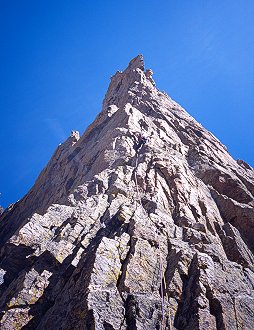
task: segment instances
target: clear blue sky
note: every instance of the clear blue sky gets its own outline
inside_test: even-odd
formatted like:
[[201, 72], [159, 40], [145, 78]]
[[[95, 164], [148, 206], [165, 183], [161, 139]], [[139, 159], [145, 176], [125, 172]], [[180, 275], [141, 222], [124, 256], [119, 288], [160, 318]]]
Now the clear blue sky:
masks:
[[1, 43], [0, 62], [1, 80], [0, 85], [1, 127], [0, 202], [4, 207], [22, 197], [33, 184], [36, 178], [48, 161], [58, 144], [64, 141], [73, 129], [82, 132], [98, 113], [111, 76], [118, 70], [124, 69], [130, 60], [139, 53], [144, 55], [147, 68], [152, 68], [157, 86], [165, 91], [225, 144], [234, 158], [242, 158], [254, 167], [254, 127], [254, 0], [192, 0], [170, 1], [130, 0], [126, 1], [44, 0], [16, 0], [8, 1], [0, 0], [0, 33]]

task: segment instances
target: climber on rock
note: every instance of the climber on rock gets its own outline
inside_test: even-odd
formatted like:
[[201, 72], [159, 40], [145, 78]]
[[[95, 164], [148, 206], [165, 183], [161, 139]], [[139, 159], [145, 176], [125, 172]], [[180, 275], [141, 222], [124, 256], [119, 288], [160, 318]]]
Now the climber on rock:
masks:
[[139, 133], [136, 133], [134, 136], [135, 146], [134, 144], [134, 148], [137, 152], [148, 140], [148, 137], [145, 136]]

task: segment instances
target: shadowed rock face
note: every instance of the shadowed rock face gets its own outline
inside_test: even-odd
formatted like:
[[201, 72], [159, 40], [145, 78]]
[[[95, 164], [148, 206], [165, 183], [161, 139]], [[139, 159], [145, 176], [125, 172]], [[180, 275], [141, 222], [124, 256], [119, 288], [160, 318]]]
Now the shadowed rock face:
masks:
[[[235, 161], [220, 142], [197, 122], [166, 94], [156, 89], [151, 70], [145, 71], [142, 55], [132, 60], [125, 72], [118, 72], [113, 76], [103, 103], [102, 111], [81, 138], [76, 131], [58, 148], [30, 191], [23, 199], [10, 207], [2, 214], [0, 224], [1, 259], [0, 282], [1, 329], [179, 329], [216, 329], [225, 330], [254, 329], [254, 239], [254, 171], [245, 161]], [[150, 138], [137, 150], [138, 139], [136, 132]]]

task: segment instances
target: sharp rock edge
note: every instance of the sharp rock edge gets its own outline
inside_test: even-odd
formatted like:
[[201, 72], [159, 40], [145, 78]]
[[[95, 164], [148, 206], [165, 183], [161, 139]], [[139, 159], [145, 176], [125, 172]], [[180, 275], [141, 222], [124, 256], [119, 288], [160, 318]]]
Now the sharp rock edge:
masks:
[[[151, 70], [145, 70], [143, 58], [140, 54], [132, 60], [125, 71], [116, 73], [111, 79], [101, 112], [81, 137], [75, 130], [66, 141], [58, 147], [32, 188], [22, 200], [10, 206], [1, 216], [0, 229], [1, 255], [0, 283], [1, 329], [179, 329], [227, 329], [231, 330], [254, 329], [254, 276], [253, 272], [254, 232], [254, 170], [242, 160], [235, 161], [220, 142], [165, 93], [156, 89]], [[137, 152], [138, 134], [149, 137]]]

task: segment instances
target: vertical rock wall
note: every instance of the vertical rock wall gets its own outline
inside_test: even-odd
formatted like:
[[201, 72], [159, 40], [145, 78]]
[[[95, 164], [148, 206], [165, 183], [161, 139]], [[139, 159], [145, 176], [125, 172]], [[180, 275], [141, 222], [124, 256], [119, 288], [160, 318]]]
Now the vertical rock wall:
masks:
[[[0, 285], [1, 329], [184, 329], [225, 329], [234, 330], [254, 328], [254, 262], [254, 173], [252, 168], [243, 161], [235, 161], [220, 142], [199, 124], [168, 96], [155, 87], [151, 70], [145, 71], [142, 55], [132, 60], [125, 72], [118, 72], [113, 76], [103, 103], [102, 111], [80, 139], [78, 132], [73, 132], [69, 139], [58, 148], [30, 191], [22, 200], [8, 208], [1, 216], [0, 227], [1, 254]], [[140, 135], [148, 139], [137, 151]]]

